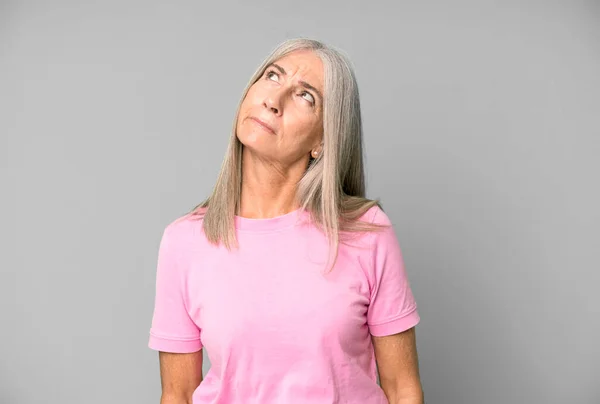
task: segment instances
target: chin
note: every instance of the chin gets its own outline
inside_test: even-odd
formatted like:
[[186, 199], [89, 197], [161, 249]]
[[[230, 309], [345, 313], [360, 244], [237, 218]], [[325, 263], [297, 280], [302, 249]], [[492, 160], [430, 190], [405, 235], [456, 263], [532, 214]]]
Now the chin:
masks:
[[240, 142], [244, 147], [249, 149], [258, 154], [262, 154], [261, 151], [264, 152], [267, 148], [265, 144], [266, 143], [263, 135], [259, 133], [251, 131], [244, 131], [242, 130], [237, 132], [237, 137]]
[[272, 137], [269, 133], [261, 130], [257, 130], [249, 125], [243, 124], [238, 127], [237, 132], [237, 137], [240, 142], [245, 146], [250, 147], [260, 147], [261, 144], [264, 145], [270, 141]]

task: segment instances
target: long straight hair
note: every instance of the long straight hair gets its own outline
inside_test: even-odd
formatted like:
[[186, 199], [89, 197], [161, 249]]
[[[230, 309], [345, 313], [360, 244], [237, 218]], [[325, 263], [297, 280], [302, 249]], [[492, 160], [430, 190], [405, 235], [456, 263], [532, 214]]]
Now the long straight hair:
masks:
[[288, 40], [278, 45], [256, 70], [243, 92], [237, 108], [228, 146], [217, 180], [211, 195], [189, 213], [194, 217], [203, 218], [203, 229], [208, 240], [214, 244], [222, 243], [229, 249], [238, 245], [235, 230], [235, 215], [239, 213], [242, 178], [242, 144], [237, 137], [237, 120], [243, 100], [252, 85], [261, 78], [268, 66], [290, 53], [299, 50], [312, 50], [323, 61], [324, 71], [323, 142], [322, 151], [316, 159], [312, 159], [297, 186], [296, 199], [301, 208], [309, 212], [312, 222], [327, 235], [333, 256], [333, 264], [336, 259], [341, 236], [351, 233], [376, 230], [381, 227], [358, 219], [379, 201], [365, 198], [365, 181], [363, 155], [363, 137], [359, 93], [354, 71], [347, 57], [340, 51], [317, 40], [299, 38]]

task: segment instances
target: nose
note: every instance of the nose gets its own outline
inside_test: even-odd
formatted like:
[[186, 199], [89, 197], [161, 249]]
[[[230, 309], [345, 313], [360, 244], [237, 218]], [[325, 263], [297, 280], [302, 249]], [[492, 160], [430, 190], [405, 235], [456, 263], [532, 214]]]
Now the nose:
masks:
[[263, 105], [272, 112], [277, 115], [280, 115], [282, 111], [281, 102], [281, 94], [277, 91], [272, 91], [266, 94]]

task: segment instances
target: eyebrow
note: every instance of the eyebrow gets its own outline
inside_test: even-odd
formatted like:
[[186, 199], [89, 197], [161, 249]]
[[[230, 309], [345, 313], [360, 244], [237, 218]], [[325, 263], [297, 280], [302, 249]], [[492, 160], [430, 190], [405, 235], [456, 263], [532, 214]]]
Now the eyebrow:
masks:
[[[309, 89], [313, 91], [320, 97], [321, 101], [322, 103], [323, 101], [323, 96], [321, 92], [316, 88], [310, 84], [304, 81], [299, 81], [299, 84], [305, 88]], [[287, 74], [284, 68], [279, 65], [275, 63], [273, 63], [269, 66], [272, 66], [279, 70], [282, 75], [287, 75]]]

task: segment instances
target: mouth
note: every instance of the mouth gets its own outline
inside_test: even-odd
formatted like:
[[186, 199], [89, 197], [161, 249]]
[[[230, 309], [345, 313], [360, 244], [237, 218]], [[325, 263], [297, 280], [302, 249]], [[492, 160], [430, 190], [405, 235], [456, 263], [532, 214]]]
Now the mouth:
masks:
[[273, 134], [275, 134], [275, 130], [269, 125], [265, 122], [260, 120], [260, 119], [254, 117], [250, 117], [251, 122], [252, 121], [263, 128], [269, 132]]

